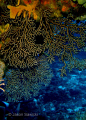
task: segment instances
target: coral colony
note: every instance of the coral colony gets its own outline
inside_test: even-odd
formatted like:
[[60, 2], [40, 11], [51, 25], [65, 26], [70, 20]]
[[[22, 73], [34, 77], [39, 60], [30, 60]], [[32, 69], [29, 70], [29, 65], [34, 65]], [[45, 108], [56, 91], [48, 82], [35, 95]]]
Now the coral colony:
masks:
[[[36, 96], [42, 85], [46, 85], [45, 86], [49, 84], [51, 79], [52, 79], [53, 74], [49, 64], [55, 61], [55, 56], [57, 56], [59, 60], [59, 61], [63, 61], [64, 65], [60, 70], [61, 72], [61, 76], [67, 75], [66, 71], [66, 67], [70, 72], [74, 67], [80, 69], [82, 69], [81, 70], [86, 68], [86, 64], [85, 63], [86, 59], [82, 60], [77, 59], [72, 55], [77, 54], [81, 51], [86, 51], [86, 24], [82, 22], [81, 24], [77, 24], [78, 19], [79, 20], [83, 20], [86, 18], [86, 14], [81, 12], [79, 16], [78, 17], [78, 13], [82, 7], [84, 10], [86, 6], [86, 1], [80, 0], [14, 0], [16, 1], [11, 0], [7, 1], [8, 0], [0, 0], [0, 7], [1, 11], [0, 22], [0, 61], [1, 63], [0, 68], [1, 74], [0, 72], [1, 77], [0, 82], [3, 81], [3, 77], [4, 75], [6, 85], [4, 84], [2, 85], [5, 85], [5, 89], [6, 99], [9, 101], [18, 101], [22, 99], [22, 98], [27, 99], [31, 98], [31, 95]], [[4, 91], [4, 89], [0, 87], [1, 88], [0, 89]], [[0, 86], [3, 84], [1, 82]], [[5, 70], [3, 69], [6, 68]]]

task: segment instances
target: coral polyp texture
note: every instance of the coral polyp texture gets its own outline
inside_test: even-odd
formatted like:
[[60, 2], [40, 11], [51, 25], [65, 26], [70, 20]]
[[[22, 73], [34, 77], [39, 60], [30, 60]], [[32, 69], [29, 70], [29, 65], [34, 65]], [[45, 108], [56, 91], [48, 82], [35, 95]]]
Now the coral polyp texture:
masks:
[[24, 101], [29, 99], [33, 96], [37, 96], [38, 93], [40, 89], [44, 86], [48, 86], [53, 76], [53, 74], [47, 61], [45, 56], [40, 56], [39, 59], [39, 63], [38, 67], [37, 67], [33, 69], [25, 69], [24, 71], [19, 69], [9, 69], [9, 70], [6, 74], [6, 76], [5, 80], [7, 83], [5, 87], [5, 92], [6, 90], [5, 94], [6, 96], [6, 101], [11, 102], [16, 102], [21, 101], [25, 100]]
[[37, 60], [39, 55], [41, 54], [45, 54], [47, 57], [48, 61], [52, 62], [53, 60], [54, 62], [54, 56], [58, 56], [60, 60], [64, 62], [65, 60], [70, 61], [75, 53], [78, 53], [84, 46], [85, 48], [85, 43], [86, 33], [85, 28], [86, 30], [86, 26], [84, 23], [80, 23], [82, 24], [78, 26], [77, 24], [72, 22], [73, 21], [69, 18], [73, 19], [72, 16], [67, 18], [61, 18], [49, 19], [49, 15], [52, 14], [51, 11], [47, 10], [45, 10], [40, 20], [41, 21], [36, 23], [36, 22], [33, 18], [29, 18], [27, 15], [26, 19], [23, 19], [22, 21], [22, 17], [18, 17], [14, 20], [12, 21], [13, 23], [11, 24], [15, 25], [10, 28], [10, 32], [7, 35], [7, 37], [10, 37], [10, 41], [8, 43], [4, 44], [2, 48], [1, 49], [1, 55], [4, 61], [8, 63], [11, 66], [18, 68], [18, 67], [21, 68], [31, 67], [35, 65], [37, 65]]
[[[8, 37], [10, 37], [10, 39], [9, 43], [4, 44], [1, 50], [1, 54], [4, 55], [4, 61], [7, 61], [8, 60], [10, 66], [13, 66], [17, 68], [18, 67], [22, 68], [31, 67], [35, 65], [37, 65], [37, 61], [35, 57], [36, 56], [42, 52], [44, 47], [43, 46], [42, 39], [46, 37], [43, 35], [46, 35], [45, 31], [42, 29], [40, 33], [41, 25], [36, 31], [36, 25], [33, 19], [32, 20], [28, 18], [24, 20], [21, 20], [21, 22], [19, 18], [19, 20], [18, 22], [18, 18], [16, 21], [12, 22], [18, 26], [12, 28], [10, 34], [8, 34]], [[19, 21], [20, 21], [20, 23], [19, 25]], [[38, 40], [39, 39], [41, 40]]]
[[[4, 8], [1, 5], [1, 10], [0, 23], [4, 24], [3, 25], [1, 24], [0, 37], [0, 57], [4, 63], [5, 63], [8, 68], [8, 70], [7, 75], [5, 72], [6, 92], [6, 97], [8, 101], [19, 101], [23, 99], [27, 100], [33, 96], [37, 95], [38, 92], [42, 86], [42, 85], [46, 85], [45, 86], [49, 84], [53, 75], [49, 67], [49, 63], [51, 63], [56, 60], [55, 59], [56, 55], [58, 57], [59, 61], [63, 61], [64, 65], [60, 70], [61, 72], [61, 76], [66, 75], [67, 75], [66, 70], [68, 68], [70, 72], [74, 67], [81, 70], [86, 68], [85, 62], [86, 60], [81, 60], [74, 58], [74, 54], [77, 54], [82, 51], [86, 52], [86, 23], [81, 22], [80, 24], [77, 24], [78, 21], [74, 21], [74, 19], [78, 17], [74, 15], [73, 16], [72, 11], [77, 11], [76, 14], [77, 13], [79, 8], [77, 7], [79, 6], [78, 2], [74, 2], [71, 0], [66, 0], [68, 1], [62, 0], [16, 0], [15, 2], [11, 0], [9, 1], [3, 0], [7, 2]], [[6, 10], [3, 14], [4, 9], [7, 9]], [[2, 0], [0, 2], [3, 3]]]

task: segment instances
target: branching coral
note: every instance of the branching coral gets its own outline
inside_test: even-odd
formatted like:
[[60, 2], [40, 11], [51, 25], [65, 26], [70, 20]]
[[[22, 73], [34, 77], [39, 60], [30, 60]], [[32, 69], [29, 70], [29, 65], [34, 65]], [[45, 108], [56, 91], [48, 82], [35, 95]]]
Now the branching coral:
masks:
[[[9, 70], [5, 76], [5, 82], [7, 83], [5, 89], [6, 100], [10, 102], [13, 101], [27, 100], [33, 96], [36, 96], [43, 85], [45, 85], [45, 86], [49, 84], [53, 75], [50, 69], [48, 62], [52, 63], [53, 60], [54, 62], [54, 56], [58, 56], [59, 60], [63, 62], [64, 66], [60, 69], [61, 73], [61, 76], [66, 75], [66, 68], [65, 70], [66, 66], [70, 71], [75, 67], [81, 70], [85, 68], [86, 68], [85, 64], [86, 60], [84, 60], [80, 61], [73, 58], [73, 54], [79, 53], [83, 47], [85, 50], [86, 42], [86, 26], [83, 22], [79, 25], [71, 21], [73, 20], [72, 16], [68, 16], [67, 18], [56, 18], [60, 16], [59, 8], [56, 8], [56, 4], [51, 2], [54, 0], [43, 1], [41, 0], [41, 5], [40, 7], [40, 3], [38, 0], [34, 1], [31, 1], [23, 0], [26, 5], [20, 5], [20, 1], [17, 2], [19, 3], [15, 6], [8, 5], [7, 7], [10, 9], [10, 16], [9, 29], [6, 30], [5, 34], [1, 35], [1, 41], [5, 40], [5, 42], [1, 48], [0, 55], [4, 62], [8, 64], [8, 65], [12, 67], [13, 68]], [[75, 4], [71, 3], [71, 0], [68, 0], [69, 4], [69, 6], [62, 0], [64, 6], [64, 4], [69, 8], [65, 9], [61, 9], [68, 11], [70, 6], [74, 7]], [[4, 73], [2, 69], [0, 69], [1, 71], [0, 77], [3, 82], [2, 77]], [[38, 23], [37, 21], [36, 21], [38, 18], [39, 17]], [[6, 43], [6, 39], [10, 39], [7, 41]], [[1, 86], [5, 84], [1, 83]], [[45, 6], [41, 7], [43, 4]], [[0, 88], [1, 89], [4, 91], [4, 89]], [[55, 16], [51, 15], [54, 14]], [[2, 20], [5, 21], [6, 19]], [[33, 12], [33, 17], [32, 15]]]
[[28, 11], [29, 19], [33, 14], [33, 18], [36, 20], [39, 20], [41, 18], [41, 14], [39, 14], [43, 11], [41, 10], [47, 9], [51, 9], [52, 11], [53, 16], [60, 17], [61, 15], [59, 8], [56, 3], [56, 0], [32, 0], [34, 1], [30, 0], [31, 1], [26, 0], [22, 0], [23, 4], [24, 5], [19, 4], [21, 3], [20, 0], [18, 0], [18, 2], [16, 6], [8, 5], [7, 8], [10, 9], [10, 18], [15, 19], [16, 15], [19, 16], [20, 16], [22, 12], [23, 14], [24, 19], [26, 16], [26, 11]]
[[[28, 16], [27, 15], [26, 19], [22, 19], [22, 17], [19, 17], [14, 20], [13, 24], [18, 27], [12, 27], [12, 30], [11, 30], [9, 35], [11, 40], [8, 44], [5, 44], [1, 50], [2, 57], [4, 57], [4, 62], [8, 61], [10, 66], [18, 67], [22, 68], [31, 67], [35, 65], [37, 65], [37, 59], [34, 57], [44, 53], [47, 57], [48, 61], [52, 62], [53, 60], [54, 62], [54, 57], [55, 55], [58, 56], [61, 61], [64, 62], [65, 60], [69, 61], [73, 58], [73, 52], [74, 54], [79, 52], [81, 48], [83, 48], [85, 45], [85, 41], [86, 35], [85, 34], [86, 25], [84, 24], [82, 24], [79, 26], [71, 21], [70, 18], [72, 19], [71, 15], [67, 18], [60, 18], [50, 19], [50, 15], [53, 13], [49, 10], [45, 10], [44, 12], [43, 10], [42, 16], [40, 20], [40, 22], [36, 23], [31, 17], [30, 20]], [[19, 22], [18, 20], [19, 18]]]
[[[35, 20], [31, 20], [28, 18], [25, 20], [20, 22], [20, 24], [17, 28], [13, 28], [11, 31], [10, 36], [9, 36], [11, 40], [7, 45], [7, 43], [2, 47], [1, 54], [4, 54], [4, 58], [5, 62], [7, 60], [9, 60], [9, 64], [10, 66], [19, 67], [21, 68], [32, 67], [33, 65], [37, 65], [37, 60], [36, 62], [35, 56], [36, 56], [42, 52], [43, 50], [43, 46], [40, 41], [40, 44], [35, 44], [36, 42], [36, 36], [39, 35], [39, 36], [42, 35], [44, 35], [42, 34], [46, 32], [42, 31], [42, 33], [40, 33], [40, 35], [37, 33], [39, 30], [37, 29], [36, 31], [36, 27], [34, 21]], [[16, 23], [16, 22], [17, 21], [13, 22]], [[18, 21], [18, 23], [17, 26], [19, 23]]]
[[49, 66], [48, 62], [47, 62], [45, 57], [44, 56], [40, 56], [38, 62], [39, 60], [39, 63], [38, 67], [37, 67], [33, 69], [25, 69], [24, 71], [19, 69], [8, 69], [10, 70], [6, 73], [5, 77], [6, 75], [5, 82], [7, 83], [5, 89], [6, 93], [5, 91], [6, 99], [7, 101], [11, 102], [15, 101], [14, 102], [25, 100], [28, 100], [29, 99], [33, 96], [37, 96], [37, 95], [39, 91], [42, 87], [42, 86], [46, 85], [45, 86], [49, 85], [50, 82], [53, 76], [53, 74]]
[[5, 41], [7, 41], [8, 38], [4, 40], [3, 38], [7, 37], [6, 36], [6, 32], [7, 34], [9, 30], [9, 24], [5, 24], [7, 25], [1, 25], [0, 28], [0, 38], [2, 38], [2, 42], [1, 40], [0, 43], [0, 51], [1, 49], [1, 48], [3, 45]]

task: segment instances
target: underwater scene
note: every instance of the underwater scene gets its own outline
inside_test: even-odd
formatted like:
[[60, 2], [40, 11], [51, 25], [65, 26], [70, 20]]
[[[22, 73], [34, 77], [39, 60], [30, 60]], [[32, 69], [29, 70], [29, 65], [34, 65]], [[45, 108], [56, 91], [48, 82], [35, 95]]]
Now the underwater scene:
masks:
[[86, 0], [0, 0], [0, 120], [17, 120], [15, 119], [22, 120], [86, 120]]

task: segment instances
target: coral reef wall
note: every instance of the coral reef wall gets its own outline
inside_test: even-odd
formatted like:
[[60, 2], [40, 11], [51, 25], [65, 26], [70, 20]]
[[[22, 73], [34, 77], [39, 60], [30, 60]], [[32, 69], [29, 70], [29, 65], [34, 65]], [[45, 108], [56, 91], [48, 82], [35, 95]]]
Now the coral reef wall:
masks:
[[0, 2], [1, 15], [0, 18], [0, 57], [2, 61], [6, 64], [7, 70], [4, 76], [6, 85], [5, 89], [6, 89], [5, 95], [6, 93], [6, 100], [11, 101], [19, 101], [23, 99], [28, 99], [32, 97], [30, 96], [36, 95], [40, 89], [42, 85], [42, 83], [46, 86], [48, 82], [49, 84], [52, 77], [52, 73], [49, 67], [49, 63], [51, 63], [56, 60], [55, 59], [56, 55], [60, 61], [64, 63], [64, 66], [60, 69], [61, 73], [61, 76], [67, 75], [66, 73], [66, 69], [69, 69], [70, 72], [74, 67], [82, 70], [86, 68], [85, 64], [82, 64], [83, 60], [79, 60], [73, 57], [76, 53], [77, 54], [82, 51], [86, 52], [86, 21], [79, 23], [80, 18], [81, 20], [81, 16], [78, 16], [80, 8], [81, 9], [86, 10], [85, 5], [79, 1], [66, 0], [20, 0], [16, 1], [8, 0], [10, 1], [2, 0]]
[[38, 93], [40, 89], [42, 89], [43, 86], [48, 86], [50, 82], [52, 77], [53, 77], [53, 74], [47, 61], [45, 57], [46, 56], [40, 56], [39, 60], [39, 64], [38, 67], [37, 67], [33, 69], [25, 69], [24, 71], [19, 69], [10, 69], [6, 72], [5, 79], [6, 84], [5, 89], [6, 101], [11, 102], [13, 102], [24, 101], [29, 99], [33, 96], [37, 96]]

